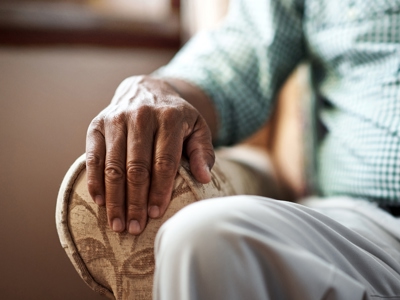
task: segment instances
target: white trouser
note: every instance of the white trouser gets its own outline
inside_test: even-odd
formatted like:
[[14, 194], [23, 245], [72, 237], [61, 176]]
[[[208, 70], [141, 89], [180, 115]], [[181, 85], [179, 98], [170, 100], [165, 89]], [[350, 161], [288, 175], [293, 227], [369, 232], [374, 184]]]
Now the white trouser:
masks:
[[235, 196], [201, 201], [184, 208], [162, 226], [156, 238], [156, 267], [154, 289], [154, 299], [180, 300], [189, 299], [213, 300], [260, 299], [352, 299], [400, 299], [400, 240], [396, 236], [400, 229], [400, 221], [369, 203], [345, 199], [308, 201], [307, 206], [253, 196]]

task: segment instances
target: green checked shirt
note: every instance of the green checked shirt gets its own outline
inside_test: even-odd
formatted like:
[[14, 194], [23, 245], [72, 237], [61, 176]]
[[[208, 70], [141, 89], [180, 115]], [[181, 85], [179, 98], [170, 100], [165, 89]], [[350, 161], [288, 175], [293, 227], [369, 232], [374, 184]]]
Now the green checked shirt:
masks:
[[318, 177], [321, 193], [326, 196], [345, 195], [367, 199], [385, 204], [400, 203], [400, 11], [400, 0], [231, 0], [230, 10], [223, 24], [217, 30], [201, 33], [189, 42], [169, 64], [158, 71], [159, 76], [180, 78], [195, 84], [205, 91], [214, 102], [220, 118], [218, 145], [229, 145], [237, 142], [251, 134], [263, 124], [272, 108], [278, 90], [287, 77], [300, 62], [306, 60], [310, 62], [313, 86], [318, 104], [316, 114], [324, 129], [324, 134], [319, 137], [316, 152], [318, 163]]

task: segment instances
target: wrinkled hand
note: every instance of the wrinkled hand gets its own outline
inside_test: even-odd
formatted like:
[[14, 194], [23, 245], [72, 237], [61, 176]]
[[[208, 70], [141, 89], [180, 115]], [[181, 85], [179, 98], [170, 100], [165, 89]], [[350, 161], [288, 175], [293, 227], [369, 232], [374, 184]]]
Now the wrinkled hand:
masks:
[[175, 90], [164, 81], [145, 76], [129, 77], [120, 84], [110, 105], [101, 112], [91, 123], [88, 130], [86, 144], [87, 175], [88, 189], [91, 196], [98, 205], [106, 205], [109, 226], [116, 232], [126, 231], [137, 236], [144, 229], [148, 218], [158, 218], [163, 215], [170, 201], [173, 185], [182, 154], [188, 157], [192, 174], [200, 183], [208, 183], [211, 179], [210, 170], [214, 163], [214, 153], [211, 141], [211, 134], [205, 120], [193, 106], [179, 96]]

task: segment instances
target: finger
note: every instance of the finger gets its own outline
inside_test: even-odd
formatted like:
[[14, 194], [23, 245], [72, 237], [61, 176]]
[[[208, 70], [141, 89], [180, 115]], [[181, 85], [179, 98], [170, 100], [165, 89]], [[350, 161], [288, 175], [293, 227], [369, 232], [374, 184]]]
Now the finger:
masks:
[[166, 118], [166, 123], [161, 126], [155, 138], [154, 145], [154, 153], [152, 165], [152, 176], [149, 200], [148, 215], [152, 218], [158, 218], [163, 215], [170, 201], [174, 182], [179, 165], [182, 153], [183, 134], [181, 125], [173, 118]]
[[215, 162], [215, 155], [212, 143], [211, 133], [204, 119], [200, 115], [194, 127], [193, 133], [186, 139], [186, 152], [188, 156], [190, 165], [190, 169], [197, 181], [204, 184], [210, 182], [211, 178], [211, 170]]
[[135, 114], [131, 116], [131, 121], [128, 129], [127, 152], [126, 171], [127, 181], [127, 192], [126, 219], [127, 221], [126, 226], [129, 233], [136, 235], [142, 232], [146, 224], [147, 218], [147, 206], [150, 183], [151, 166], [153, 149], [153, 124], [151, 121], [150, 111], [146, 108], [138, 110]]
[[101, 206], [105, 204], [104, 181], [104, 167], [105, 153], [106, 153], [102, 122], [100, 119], [93, 120], [88, 129], [86, 141], [86, 166], [87, 174], [86, 172], [87, 179], [88, 191], [95, 203]]
[[105, 121], [105, 130], [106, 152], [105, 166], [104, 170], [105, 192], [105, 199], [107, 211], [108, 222], [113, 231], [118, 232], [124, 231], [125, 227], [125, 180], [126, 144], [126, 130], [125, 119], [123, 115], [119, 115], [116, 117], [112, 117], [109, 121]]

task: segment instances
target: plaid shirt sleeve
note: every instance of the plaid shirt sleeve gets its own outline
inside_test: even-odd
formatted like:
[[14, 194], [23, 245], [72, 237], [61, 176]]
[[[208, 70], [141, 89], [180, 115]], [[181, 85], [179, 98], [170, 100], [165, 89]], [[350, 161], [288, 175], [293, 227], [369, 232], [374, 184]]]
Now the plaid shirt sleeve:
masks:
[[216, 30], [201, 33], [188, 42], [170, 63], [156, 72], [156, 76], [176, 78], [182, 79], [199, 87], [211, 98], [216, 108], [219, 119], [219, 130], [216, 145], [231, 145], [245, 138], [259, 128], [266, 120], [273, 105], [273, 101], [279, 88], [287, 77], [305, 55], [302, 26], [302, 6], [293, 0], [232, 0], [227, 17], [220, 27]]

